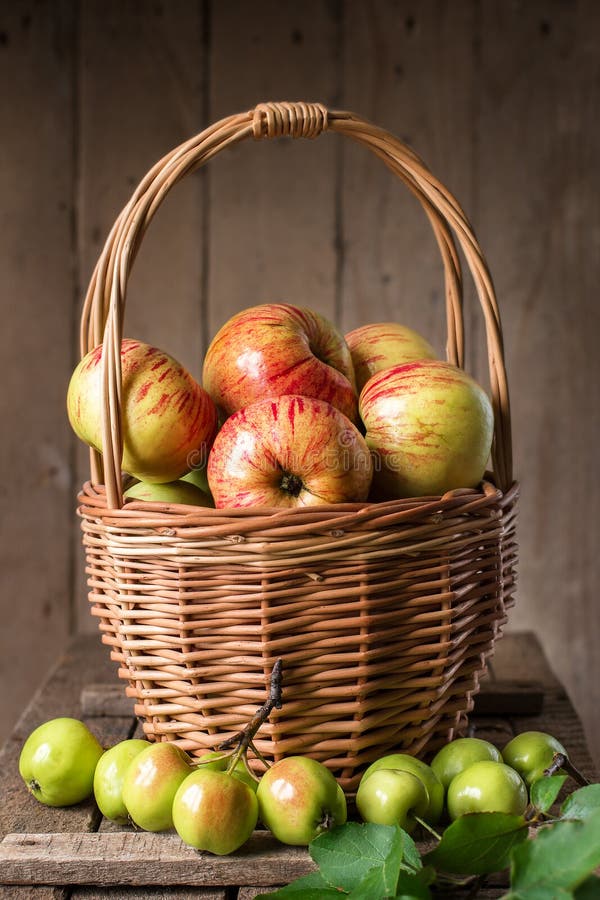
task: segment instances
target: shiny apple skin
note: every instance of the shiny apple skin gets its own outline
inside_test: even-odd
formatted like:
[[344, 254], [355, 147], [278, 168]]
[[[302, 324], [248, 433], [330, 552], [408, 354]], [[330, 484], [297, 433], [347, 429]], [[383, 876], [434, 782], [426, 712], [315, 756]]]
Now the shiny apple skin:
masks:
[[331, 322], [311, 309], [280, 303], [270, 303], [248, 308], [229, 319], [218, 332], [208, 348], [203, 367], [203, 385], [226, 417], [246, 406], [263, 399], [290, 394], [297, 394], [326, 401], [338, 408], [357, 425], [357, 396], [351, 354], [343, 337]]
[[428, 764], [409, 754], [399, 753], [392, 753], [375, 760], [365, 771], [362, 776], [361, 783], [371, 776], [374, 772], [384, 769], [389, 769], [406, 771], [414, 775], [422, 781], [426, 788], [429, 796], [429, 804], [423, 818], [431, 824], [437, 823], [442, 815], [444, 800], [444, 788], [437, 776]]
[[437, 355], [430, 343], [416, 331], [393, 321], [384, 323], [372, 323], [361, 326], [347, 333], [345, 339], [350, 349], [353, 363], [357, 389], [359, 394], [368, 380], [376, 373], [394, 366], [425, 358], [435, 359]]
[[[163, 351], [136, 340], [124, 339], [121, 346], [122, 402], [123, 470], [141, 480], [149, 482], [173, 482], [190, 469], [190, 459], [198, 455], [206, 457], [217, 427], [217, 410], [209, 395], [177, 361]], [[67, 397], [67, 408], [70, 424], [79, 438], [97, 450], [102, 451], [101, 412], [102, 346], [99, 345], [81, 360], [71, 377]]]
[[465, 814], [484, 812], [499, 812], [511, 815], [522, 815], [527, 807], [528, 797], [527, 789], [522, 779], [516, 771], [504, 763], [487, 760], [474, 763], [459, 774], [450, 782], [447, 793], [447, 808], [451, 821]]
[[437, 752], [431, 762], [431, 767], [438, 777], [446, 790], [454, 777], [475, 762], [487, 760], [498, 762], [502, 762], [502, 757], [499, 750], [491, 743], [482, 739], [465, 737], [457, 739], [446, 744]]
[[156, 832], [168, 830], [173, 827], [172, 810], [173, 800], [181, 783], [193, 770], [190, 757], [173, 742], [160, 742], [152, 744], [133, 759], [124, 776], [122, 794], [123, 800], [130, 817], [136, 825], [147, 831]]
[[364, 440], [356, 427], [337, 409], [324, 401], [298, 396], [284, 396], [252, 404], [234, 414], [223, 425], [210, 452], [207, 471], [210, 488], [216, 507], [298, 507], [366, 500], [372, 477], [371, 456]]
[[258, 818], [258, 803], [255, 792], [246, 784], [232, 775], [223, 772], [200, 768], [188, 776], [179, 787], [173, 801], [172, 815], [175, 829], [185, 843], [197, 849], [219, 855], [226, 855], [235, 851], [247, 841], [256, 826]]
[[374, 496], [380, 499], [431, 496], [438, 496], [453, 489], [477, 487], [484, 475], [491, 448], [494, 420], [492, 406], [483, 388], [462, 370], [448, 363], [436, 360], [421, 360], [382, 371], [373, 376], [364, 387], [359, 402], [361, 416], [366, 428], [366, 442], [375, 456], [373, 484]]
[[529, 787], [536, 781], [543, 777], [543, 773], [553, 762], [554, 755], [559, 753], [567, 757], [566, 751], [562, 744], [550, 734], [536, 731], [522, 732], [509, 741], [503, 749], [502, 753], [503, 761], [517, 771]]
[[356, 797], [357, 808], [364, 821], [384, 825], [398, 825], [410, 834], [418, 824], [415, 817], [424, 818], [429, 808], [430, 798], [423, 781], [417, 776], [404, 770], [386, 769], [378, 769], [367, 778], [361, 780]]
[[323, 764], [309, 757], [291, 756], [280, 760], [268, 769], [262, 777], [257, 792], [260, 819], [271, 831], [278, 840], [289, 845], [306, 846], [319, 834], [346, 822], [347, 810], [345, 795], [332, 774]]
[[126, 824], [128, 820], [128, 813], [122, 797], [123, 780], [128, 767], [134, 758], [150, 745], [148, 741], [137, 739], [127, 739], [107, 749], [98, 762], [94, 775], [94, 793], [97, 805], [103, 815], [107, 818], [120, 824]]

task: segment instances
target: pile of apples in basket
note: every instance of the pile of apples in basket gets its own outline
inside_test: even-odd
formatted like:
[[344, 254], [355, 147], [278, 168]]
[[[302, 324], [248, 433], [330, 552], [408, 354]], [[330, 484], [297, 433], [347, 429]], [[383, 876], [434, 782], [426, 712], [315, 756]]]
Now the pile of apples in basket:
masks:
[[[484, 475], [493, 437], [493, 410], [485, 390], [460, 368], [436, 358], [430, 343], [410, 328], [396, 323], [367, 324], [343, 336], [327, 319], [312, 309], [272, 302], [249, 308], [232, 317], [214, 337], [204, 359], [202, 387], [178, 362], [163, 351], [136, 340], [124, 339], [121, 351], [122, 380], [121, 409], [124, 472], [131, 476], [125, 494], [126, 499], [215, 507], [296, 507], [441, 495], [451, 489], [476, 487]], [[67, 400], [69, 419], [77, 436], [101, 452], [101, 415], [102, 345], [85, 355], [72, 375]]]

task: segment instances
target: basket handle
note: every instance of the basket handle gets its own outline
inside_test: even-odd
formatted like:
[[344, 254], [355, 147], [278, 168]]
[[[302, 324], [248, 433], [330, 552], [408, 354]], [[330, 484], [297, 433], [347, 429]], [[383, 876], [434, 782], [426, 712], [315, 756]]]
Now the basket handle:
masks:
[[434, 231], [444, 266], [447, 320], [447, 359], [457, 366], [464, 367], [464, 347], [461, 268], [454, 237], [460, 245], [476, 288], [485, 323], [492, 403], [495, 417], [492, 462], [496, 485], [505, 492], [512, 484], [512, 454], [510, 410], [500, 315], [491, 276], [472, 228], [459, 204], [412, 150], [388, 132], [350, 112], [329, 110], [320, 103], [288, 102], [259, 103], [253, 110], [226, 117], [168, 153], [146, 174], [113, 225], [93, 273], [83, 307], [80, 340], [82, 356], [102, 342], [102, 454], [91, 452], [91, 483], [105, 485], [108, 508], [122, 507], [121, 474], [122, 446], [121, 423], [121, 347], [126, 290], [130, 272], [144, 234], [167, 193], [179, 181], [227, 147], [251, 138], [257, 140], [283, 137], [314, 138], [326, 131], [340, 133], [367, 147], [380, 158], [420, 201]]

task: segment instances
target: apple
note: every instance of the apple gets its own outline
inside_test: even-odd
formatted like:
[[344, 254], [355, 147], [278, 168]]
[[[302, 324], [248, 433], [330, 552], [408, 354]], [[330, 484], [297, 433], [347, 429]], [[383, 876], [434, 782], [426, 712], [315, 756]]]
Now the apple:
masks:
[[[228, 768], [231, 761], [231, 754], [218, 751], [209, 751], [201, 756], [195, 763], [198, 770], [202, 769], [225, 772]], [[255, 793], [258, 786], [259, 780], [251, 775], [241, 758], [235, 764], [233, 771], [229, 773], [249, 786]]]
[[346, 342], [351, 352], [357, 387], [359, 393], [370, 378], [379, 371], [401, 364], [425, 358], [435, 359], [437, 354], [427, 340], [415, 331], [403, 325], [393, 322], [373, 323], [356, 328], [345, 335]]
[[517, 735], [506, 744], [502, 751], [502, 757], [505, 763], [517, 771], [529, 787], [536, 781], [543, 777], [545, 770], [552, 764], [554, 755], [558, 753], [567, 757], [566, 751], [562, 744], [553, 736], [543, 732], [529, 731]]
[[[136, 340], [124, 339], [121, 346], [122, 387], [121, 402], [122, 410], [123, 470], [143, 481], [154, 482], [172, 482], [190, 469], [189, 459], [197, 452], [205, 454], [216, 432], [217, 416], [215, 405], [207, 393], [177, 361], [163, 351]], [[67, 407], [70, 424], [78, 437], [98, 451], [102, 450], [101, 427], [102, 344], [90, 351], [80, 362], [71, 377], [67, 397]]]
[[450, 783], [447, 793], [447, 808], [451, 821], [465, 814], [484, 812], [499, 812], [511, 815], [522, 815], [527, 807], [528, 797], [527, 789], [519, 774], [505, 763], [483, 760], [472, 764], [457, 775]]
[[379, 758], [366, 769], [361, 779], [361, 783], [369, 778], [373, 773], [382, 769], [388, 769], [406, 771], [420, 779], [423, 783], [429, 796], [429, 805], [423, 817], [426, 821], [432, 824], [438, 822], [442, 815], [444, 800], [444, 788], [438, 777], [429, 765], [418, 759], [408, 754], [394, 753]]
[[208, 481], [217, 508], [258, 506], [277, 507], [300, 507], [367, 499], [372, 477], [372, 463], [366, 443], [356, 427], [337, 409], [325, 401], [299, 396], [286, 395], [251, 404], [233, 415], [224, 423], [216, 438], [208, 459]]
[[148, 741], [139, 739], [128, 739], [120, 742], [106, 750], [100, 758], [95, 770], [93, 785], [95, 799], [99, 809], [105, 817], [120, 824], [126, 824], [128, 820], [128, 812], [123, 801], [122, 792], [124, 775], [130, 763], [136, 756], [150, 745]]
[[60, 717], [48, 721], [36, 728], [25, 741], [19, 757], [19, 772], [31, 794], [43, 804], [54, 807], [75, 805], [92, 795], [95, 768], [104, 751], [100, 743], [83, 722], [70, 717]]
[[124, 493], [125, 498], [145, 501], [193, 505], [207, 507], [213, 507], [214, 503], [211, 497], [193, 484], [181, 479], [173, 482], [158, 483], [139, 481], [130, 486]]
[[203, 384], [225, 417], [261, 399], [293, 394], [324, 400], [339, 409], [352, 421], [357, 423], [357, 400], [353, 367], [350, 351], [343, 337], [331, 322], [313, 310], [282, 303], [269, 303], [245, 309], [227, 321], [215, 336], [208, 349], [203, 366]]
[[330, 771], [325, 765], [309, 757], [291, 756], [277, 761], [262, 775], [257, 792], [260, 818], [278, 840], [285, 844], [306, 846], [319, 834], [346, 822], [347, 812], [345, 795]]
[[498, 749], [490, 742], [481, 739], [468, 737], [457, 739], [448, 743], [439, 750], [431, 761], [431, 767], [443, 785], [446, 790], [454, 777], [475, 762], [486, 760], [497, 762], [502, 762], [502, 757]]
[[189, 473], [183, 476], [180, 480], [193, 485], [210, 497], [212, 502], [205, 463], [203, 466], [199, 467], [193, 466]]
[[484, 390], [460, 368], [438, 360], [420, 360], [387, 369], [376, 374], [367, 382], [360, 396], [360, 411], [366, 430], [366, 442], [375, 457], [373, 483], [376, 496], [390, 499], [395, 498], [440, 495], [452, 489], [476, 487], [482, 479], [491, 449], [494, 420], [492, 406]]
[[428, 811], [430, 800], [427, 790], [420, 778], [413, 774], [404, 770], [382, 768], [375, 771], [367, 778], [361, 779], [356, 797], [356, 806], [364, 821], [384, 825], [398, 825], [409, 833], [413, 831], [417, 823], [415, 817], [424, 818]]
[[126, 771], [123, 781], [122, 798], [130, 817], [134, 823], [144, 830], [154, 832], [167, 830], [173, 827], [172, 808], [174, 797], [181, 783], [193, 771], [192, 760], [184, 751], [172, 742], [165, 741], [152, 744], [137, 755], [132, 761]]
[[232, 853], [246, 842], [256, 826], [258, 818], [258, 802], [254, 791], [239, 779], [225, 772], [212, 770], [202, 767], [188, 776], [179, 787], [173, 801], [172, 813], [175, 829], [185, 843], [197, 849], [220, 855]]

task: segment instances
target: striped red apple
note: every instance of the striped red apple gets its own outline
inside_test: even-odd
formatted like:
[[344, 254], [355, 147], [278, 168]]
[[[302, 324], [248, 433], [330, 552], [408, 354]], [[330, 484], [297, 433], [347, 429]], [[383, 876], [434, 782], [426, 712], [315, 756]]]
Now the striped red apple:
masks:
[[297, 507], [365, 500], [368, 496], [372, 475], [371, 457], [364, 439], [353, 423], [340, 411], [325, 401], [297, 395], [286, 395], [250, 404], [228, 418], [217, 435], [209, 456], [207, 471], [209, 484], [217, 508], [230, 507]]
[[374, 456], [373, 494], [379, 499], [440, 495], [452, 489], [475, 487], [483, 477], [491, 448], [494, 420], [492, 406], [483, 388], [460, 368], [439, 360], [420, 360], [380, 371], [368, 381], [360, 395], [360, 413], [366, 429], [366, 442]]
[[408, 362], [426, 358], [436, 358], [435, 351], [429, 342], [417, 332], [404, 325], [393, 322], [372, 323], [361, 326], [346, 334], [345, 338], [351, 352], [357, 386], [359, 393], [370, 378], [379, 371]]
[[[206, 456], [216, 431], [217, 415], [215, 405], [209, 395], [177, 361], [163, 351], [136, 340], [124, 339], [121, 345], [123, 470], [144, 482], [172, 482], [192, 468], [190, 460], [200, 455]], [[80, 361], [71, 378], [67, 398], [68, 418], [75, 432], [84, 442], [98, 450], [102, 450], [101, 429], [101, 412], [102, 346], [98, 345]]]
[[254, 402], [283, 395], [300, 395], [326, 401], [341, 411], [352, 421], [357, 423], [357, 399], [352, 361], [349, 349], [343, 337], [331, 322], [313, 310], [282, 303], [269, 303], [247, 308], [227, 321], [213, 339], [206, 354], [203, 371], [203, 384], [225, 417]]

